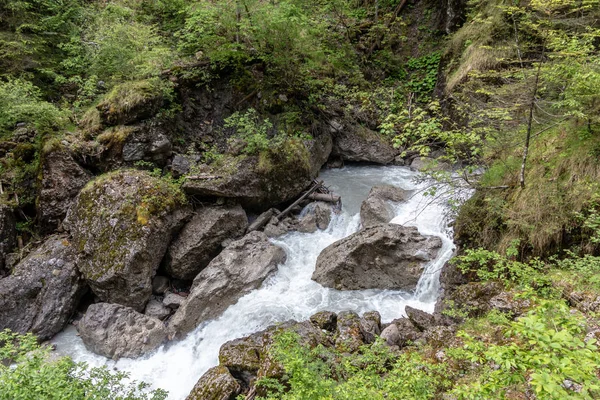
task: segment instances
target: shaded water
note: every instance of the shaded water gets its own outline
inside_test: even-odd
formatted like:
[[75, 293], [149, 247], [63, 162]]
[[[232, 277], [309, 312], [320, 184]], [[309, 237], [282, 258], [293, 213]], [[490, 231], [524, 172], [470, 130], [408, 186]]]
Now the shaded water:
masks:
[[352, 310], [360, 314], [377, 309], [385, 322], [402, 316], [406, 304], [429, 312], [433, 311], [439, 287], [438, 277], [441, 267], [452, 256], [453, 246], [445, 218], [445, 207], [437, 204], [428, 205], [430, 200], [417, 191], [408, 201], [397, 206], [393, 223], [416, 226], [422, 234], [439, 236], [444, 243], [437, 258], [427, 265], [415, 293], [385, 290], [339, 291], [322, 287], [310, 279], [319, 253], [330, 244], [358, 230], [360, 204], [366, 197], [371, 187], [380, 184], [390, 184], [407, 190], [419, 188], [413, 181], [416, 173], [404, 167], [348, 166], [342, 169], [322, 171], [321, 177], [332, 190], [342, 196], [343, 204], [342, 212], [334, 217], [326, 230], [313, 233], [290, 233], [273, 241], [284, 249], [288, 256], [285, 264], [257, 290], [250, 293], [231, 306], [217, 319], [203, 323], [183, 340], [162, 347], [155, 352], [140, 359], [122, 359], [116, 362], [108, 360], [87, 351], [73, 327], [68, 328], [53, 340], [61, 354], [69, 355], [77, 361], [86, 361], [93, 366], [106, 364], [128, 372], [134, 380], [142, 380], [169, 391], [169, 399], [184, 399], [202, 374], [211, 367], [218, 364], [218, 350], [224, 342], [256, 332], [276, 323], [292, 319], [302, 321], [321, 310], [336, 311]]

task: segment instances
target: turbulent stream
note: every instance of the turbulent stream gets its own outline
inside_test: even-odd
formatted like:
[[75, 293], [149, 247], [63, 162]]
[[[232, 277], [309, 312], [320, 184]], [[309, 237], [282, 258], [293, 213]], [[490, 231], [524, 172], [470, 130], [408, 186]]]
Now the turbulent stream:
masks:
[[317, 257], [324, 248], [358, 230], [360, 204], [366, 197], [371, 187], [380, 184], [389, 184], [405, 189], [419, 189], [413, 179], [417, 174], [404, 167], [348, 166], [341, 169], [325, 170], [320, 176], [331, 189], [342, 196], [343, 205], [342, 212], [334, 217], [327, 230], [314, 233], [290, 233], [273, 241], [287, 252], [287, 262], [279, 267], [278, 272], [264, 283], [261, 288], [250, 293], [231, 306], [217, 319], [202, 324], [182, 341], [163, 346], [154, 353], [138, 359], [122, 359], [116, 362], [105, 359], [86, 350], [74, 327], [70, 327], [56, 337], [53, 341], [61, 354], [69, 355], [77, 361], [84, 361], [93, 366], [106, 364], [130, 373], [133, 379], [142, 380], [169, 391], [169, 399], [177, 400], [184, 399], [202, 374], [211, 367], [218, 364], [218, 350], [224, 342], [256, 332], [276, 323], [292, 319], [299, 321], [308, 319], [314, 313], [324, 310], [335, 311], [352, 310], [360, 314], [373, 310], [379, 311], [385, 323], [402, 315], [406, 304], [429, 312], [433, 310], [439, 287], [438, 278], [441, 267], [451, 256], [454, 248], [445, 216], [447, 210], [440, 204], [429, 204], [430, 200], [417, 191], [408, 201], [397, 206], [393, 223], [416, 226], [422, 234], [439, 236], [444, 243], [437, 258], [427, 265], [414, 294], [398, 291], [380, 290], [340, 291], [325, 288], [311, 280]]

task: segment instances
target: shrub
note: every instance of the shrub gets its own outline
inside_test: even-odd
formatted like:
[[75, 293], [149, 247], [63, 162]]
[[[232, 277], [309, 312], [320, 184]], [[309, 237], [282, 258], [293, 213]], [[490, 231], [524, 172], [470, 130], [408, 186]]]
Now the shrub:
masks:
[[0, 400], [60, 400], [64, 399], [81, 400], [166, 400], [167, 393], [161, 389], [148, 391], [149, 385], [144, 383], [129, 382], [127, 374], [122, 372], [111, 372], [106, 367], [98, 368], [88, 368], [86, 364], [73, 362], [69, 357], [56, 358], [50, 355], [50, 349], [46, 346], [40, 346], [37, 342], [37, 338], [30, 334], [20, 335], [6, 330], [0, 333], [0, 382]]

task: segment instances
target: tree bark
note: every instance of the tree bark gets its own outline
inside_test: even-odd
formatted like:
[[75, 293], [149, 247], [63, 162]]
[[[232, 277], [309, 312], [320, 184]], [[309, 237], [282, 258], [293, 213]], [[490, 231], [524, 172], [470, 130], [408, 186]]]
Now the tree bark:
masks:
[[528, 154], [531, 135], [532, 126], [533, 118], [533, 111], [535, 106], [541, 68], [543, 60], [543, 52], [539, 62], [537, 71], [529, 109], [529, 113], [528, 120], [525, 144], [522, 161], [520, 175], [520, 184], [521, 188], [525, 188], [525, 171]]

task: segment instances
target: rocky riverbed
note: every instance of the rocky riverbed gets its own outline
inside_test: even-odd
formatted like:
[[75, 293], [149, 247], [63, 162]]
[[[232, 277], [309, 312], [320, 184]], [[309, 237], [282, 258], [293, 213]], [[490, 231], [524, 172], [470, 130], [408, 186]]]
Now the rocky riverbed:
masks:
[[[419, 188], [413, 180], [417, 173], [405, 167], [349, 166], [342, 169], [322, 171], [321, 177], [331, 189], [342, 196], [343, 206], [340, 212], [332, 209], [329, 226], [307, 233], [294, 230], [269, 240], [262, 232], [255, 232], [237, 241], [232, 241], [200, 272], [187, 292], [173, 293], [173, 281], [169, 282], [166, 294], [151, 294], [152, 301], [175, 308], [174, 315], [165, 317], [163, 323], [169, 331], [166, 335], [175, 339], [140, 357], [127, 359], [132, 353], [125, 352], [117, 335], [107, 334], [102, 342], [114, 340], [113, 348], [121, 352], [122, 358], [112, 361], [93, 353], [94, 346], [85, 335], [78, 337], [75, 330], [68, 329], [53, 340], [60, 352], [95, 365], [108, 364], [131, 373], [133, 378], [150, 382], [169, 391], [172, 399], [185, 399], [201, 376], [218, 364], [220, 348], [228, 341], [254, 334], [276, 324], [292, 320], [307, 321], [319, 311], [348, 315], [358, 323], [373, 325], [371, 337], [382, 334], [389, 323], [405, 315], [405, 305], [433, 313], [439, 285], [438, 277], [442, 265], [451, 256], [453, 247], [449, 234], [443, 205], [435, 204], [424, 208], [428, 203], [418, 191], [397, 202], [384, 203], [393, 212], [391, 225], [382, 224], [383, 229], [398, 233], [396, 246], [402, 247], [405, 236], [412, 238], [402, 257], [417, 266], [419, 279], [412, 278], [404, 286], [372, 287], [360, 290], [340, 290], [325, 287], [311, 279], [319, 256], [326, 248], [339, 246], [340, 240], [367, 232], [374, 227], [361, 229], [361, 207], [375, 185], [390, 185], [408, 192]], [[224, 381], [226, 387], [237, 388], [221, 368], [209, 373]], [[139, 334], [148, 336], [139, 343], [152, 344], [156, 335], [154, 327]], [[167, 296], [182, 298], [180, 305], [165, 304]], [[393, 327], [386, 331], [391, 343], [399, 340]], [[102, 325], [109, 332], [113, 324], [119, 325], [119, 318], [109, 318], [110, 322]], [[412, 244], [411, 240], [428, 242], [431, 251]], [[335, 342], [336, 328], [325, 335]], [[219, 282], [239, 282], [232, 291], [233, 285], [220, 286]], [[376, 321], [363, 322], [369, 315], [376, 316]], [[138, 324], [147, 317], [139, 312]], [[297, 325], [312, 330], [305, 321]], [[105, 351], [104, 355], [115, 356], [115, 351]], [[357, 248], [370, 245], [361, 240]], [[377, 239], [371, 248], [379, 248]]]

